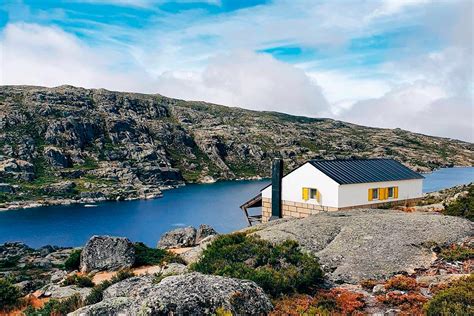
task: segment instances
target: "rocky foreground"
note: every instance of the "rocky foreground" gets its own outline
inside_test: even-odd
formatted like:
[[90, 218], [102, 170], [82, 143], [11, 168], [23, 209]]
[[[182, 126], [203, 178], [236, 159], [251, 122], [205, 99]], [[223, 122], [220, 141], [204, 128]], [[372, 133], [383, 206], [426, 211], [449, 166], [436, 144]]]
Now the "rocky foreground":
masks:
[[190, 182], [210, 182], [223, 179], [244, 179], [269, 176], [271, 160], [276, 157], [284, 158], [287, 169], [291, 169], [306, 160], [357, 157], [391, 157], [419, 171], [427, 171], [446, 166], [472, 166], [474, 162], [474, 144], [455, 140], [416, 134], [401, 130], [370, 128], [328, 119], [297, 117], [279, 113], [259, 112], [199, 102], [188, 102], [161, 96], [78, 88], [69, 86], [50, 88], [26, 86], [1, 86], [0, 91], [0, 206], [7, 209], [69, 203], [88, 203], [104, 200], [117, 200], [159, 197], [162, 189]]
[[[244, 315], [267, 314], [279, 315], [286, 314], [297, 315], [314, 305], [316, 312], [331, 311], [346, 314], [359, 313], [420, 314], [424, 304], [434, 297], [439, 290], [474, 271], [474, 224], [466, 219], [434, 213], [408, 213], [391, 210], [357, 210], [348, 212], [321, 213], [304, 219], [284, 219], [253, 227], [233, 235], [220, 235], [210, 226], [180, 228], [163, 234], [155, 250], [121, 237], [93, 236], [82, 250], [47, 246], [36, 250], [18, 242], [0, 245], [0, 273], [17, 287], [26, 298], [17, 308], [30, 316], [37, 312], [48, 313], [52, 311], [74, 315], [178, 315], [227, 314]], [[283, 296], [290, 289], [286, 285], [276, 292], [274, 287], [286, 284], [284, 280], [275, 280], [281, 271], [301, 284]], [[259, 261], [268, 259], [257, 254], [265, 248], [271, 251], [264, 256], [282, 256], [262, 266]], [[325, 275], [320, 280], [317, 263], [311, 263], [314, 257], [318, 258]], [[235, 276], [237, 267], [254, 281]], [[287, 240], [295, 240], [304, 254], [293, 248], [296, 244]], [[303, 276], [311, 266], [315, 274]], [[225, 272], [227, 262], [232, 264], [232, 269]], [[309, 268], [298, 269], [300, 263]], [[314, 277], [314, 284], [306, 282]], [[246, 255], [246, 250], [257, 246]], [[302, 262], [292, 266], [298, 259]]]

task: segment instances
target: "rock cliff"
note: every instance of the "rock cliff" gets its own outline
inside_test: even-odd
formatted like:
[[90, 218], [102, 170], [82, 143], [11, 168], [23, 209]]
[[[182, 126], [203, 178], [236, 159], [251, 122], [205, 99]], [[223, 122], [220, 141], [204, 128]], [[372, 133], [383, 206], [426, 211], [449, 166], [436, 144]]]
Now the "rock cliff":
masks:
[[427, 171], [444, 166], [469, 166], [474, 164], [474, 145], [464, 142], [412, 133], [398, 129], [369, 128], [330, 119], [299, 117], [270, 112], [259, 112], [199, 102], [190, 102], [154, 95], [127, 93], [63, 86], [52, 88], [25, 86], [1, 86], [0, 91], [0, 183], [7, 183], [11, 186], [0, 192], [0, 204], [17, 200], [38, 200], [44, 197], [88, 201], [111, 199], [150, 198], [158, 196], [161, 188], [182, 183], [269, 176], [271, 159], [282, 156], [289, 170], [307, 159], [346, 157], [392, 157], [419, 171]]

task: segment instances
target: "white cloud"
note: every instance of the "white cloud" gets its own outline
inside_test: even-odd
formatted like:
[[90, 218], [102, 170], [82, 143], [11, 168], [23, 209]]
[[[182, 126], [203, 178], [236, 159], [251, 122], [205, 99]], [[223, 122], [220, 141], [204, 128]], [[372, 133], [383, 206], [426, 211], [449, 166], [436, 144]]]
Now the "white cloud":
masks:
[[424, 82], [416, 82], [412, 84], [403, 86], [393, 90], [381, 97], [357, 102], [338, 118], [363, 125], [393, 128], [400, 128], [416, 132], [440, 136], [463, 139], [469, 141], [474, 141], [473, 128], [474, 119], [473, 115], [472, 100], [465, 98], [448, 97], [440, 87], [431, 85]]
[[[431, 2], [431, 0], [385, 0], [381, 2], [381, 6], [374, 10], [367, 18], [369, 19], [392, 15], [398, 13], [407, 7], [412, 6], [424, 4]], [[440, 1], [442, 0], [437, 0]]]
[[355, 73], [351, 72], [335, 71], [307, 71], [307, 75], [315, 79], [321, 87], [324, 94], [330, 103], [343, 102], [354, 102], [360, 100], [382, 96], [391, 89], [391, 85], [384, 81], [372, 78], [360, 77]]
[[203, 99], [211, 102], [259, 110], [286, 112], [298, 115], [315, 116], [328, 111], [328, 104], [318, 85], [301, 70], [285, 63], [279, 62], [269, 55], [264, 55], [241, 51], [211, 59], [208, 66], [201, 72], [168, 72], [159, 77], [157, 84], [159, 91], [164, 94], [185, 99]]
[[68, 84], [85, 87], [103, 87], [112, 89], [151, 92], [147, 74], [137, 69], [128, 72], [124, 72], [118, 69], [113, 70], [121, 60], [120, 54], [110, 49], [104, 48], [93, 48], [86, 45], [74, 36], [54, 27], [46, 27], [33, 24], [9, 24], [3, 31], [0, 38], [1, 61], [0, 84], [6, 85], [21, 84], [48, 86], [55, 86]]
[[[457, 6], [450, 8], [451, 23], [445, 23], [439, 27], [432, 14], [427, 16], [426, 27], [447, 40], [447, 45], [441, 49], [428, 53], [386, 63], [382, 66], [383, 72], [391, 74], [396, 82], [400, 83], [382, 96], [369, 98], [344, 107], [335, 113], [338, 118], [368, 126], [389, 127], [398, 127], [413, 131], [435, 135], [462, 139], [474, 142], [474, 114], [473, 41], [472, 37], [473, 17], [472, 2], [463, 1]], [[446, 14], [447, 8], [434, 6], [432, 10]]]

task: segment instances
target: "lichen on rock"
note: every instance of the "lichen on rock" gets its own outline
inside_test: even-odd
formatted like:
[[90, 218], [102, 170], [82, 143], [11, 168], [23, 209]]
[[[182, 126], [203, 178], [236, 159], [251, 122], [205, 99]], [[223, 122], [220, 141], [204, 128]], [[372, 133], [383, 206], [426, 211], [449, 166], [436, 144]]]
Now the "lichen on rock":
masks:
[[81, 252], [80, 263], [80, 270], [83, 272], [88, 272], [96, 270], [116, 270], [133, 267], [132, 266], [135, 260], [135, 250], [132, 242], [126, 238], [121, 237], [99, 236], [92, 236], [89, 240]]

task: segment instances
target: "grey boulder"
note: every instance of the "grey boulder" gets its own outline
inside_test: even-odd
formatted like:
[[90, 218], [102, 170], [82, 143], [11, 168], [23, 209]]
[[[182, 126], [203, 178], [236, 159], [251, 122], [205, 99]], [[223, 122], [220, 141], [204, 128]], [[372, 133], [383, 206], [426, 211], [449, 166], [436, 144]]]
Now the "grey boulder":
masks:
[[188, 272], [188, 268], [186, 265], [178, 263], [168, 263], [170, 264], [163, 265], [160, 272], [162, 276], [176, 275], [183, 274]]
[[118, 297], [126, 297], [137, 298], [140, 294], [143, 295], [153, 286], [153, 276], [147, 275], [142, 276], [138, 276], [129, 278], [114, 284], [109, 287], [104, 291], [103, 296], [104, 300], [112, 299]]
[[189, 227], [179, 228], [173, 230], [165, 233], [161, 237], [158, 243], [157, 247], [161, 249], [175, 248], [188, 247], [194, 246], [196, 242], [196, 229], [190, 225]]
[[202, 256], [202, 254], [217, 236], [218, 235], [211, 235], [201, 240], [200, 244], [195, 247], [192, 248], [187, 251], [182, 253], [179, 255], [184, 261], [187, 265], [197, 262]]
[[68, 316], [98, 316], [96, 315], [105, 316], [113, 316], [120, 315], [122, 316], [129, 315], [131, 316], [135, 314], [130, 314], [130, 307], [133, 301], [129, 298], [125, 297], [117, 297], [111, 299], [105, 300], [95, 304], [83, 307], [73, 312], [68, 314]]
[[88, 272], [96, 270], [117, 270], [131, 267], [135, 261], [135, 251], [133, 243], [126, 238], [121, 237], [99, 236], [93, 236], [82, 250], [80, 260], [80, 270], [83, 272]]
[[196, 237], [196, 244], [202, 243], [201, 242], [201, 241], [210, 236], [213, 236], [218, 234], [216, 230], [212, 227], [209, 225], [205, 224], [201, 224], [197, 230]]
[[220, 308], [238, 315], [255, 315], [269, 312], [272, 308], [271, 301], [260, 287], [252, 281], [242, 280], [218, 276], [206, 275], [198, 273], [192, 273], [176, 276], [171, 276], [164, 279], [151, 290], [145, 298], [140, 298], [134, 305], [135, 312], [142, 311], [149, 315], [163, 314], [192, 315], [201, 315], [215, 313]]
[[[252, 281], [243, 280], [197, 273], [191, 273], [182, 275], [166, 277], [160, 283], [156, 284], [150, 281], [149, 277], [142, 277], [132, 278], [115, 284], [104, 293], [104, 300], [99, 303], [85, 307], [73, 313], [73, 315], [115, 315], [119, 313], [123, 315], [204, 315], [212, 314], [221, 309], [239, 315], [251, 315], [266, 314], [273, 308], [270, 300], [261, 288]], [[109, 297], [122, 294], [127, 297]]]
[[74, 285], [64, 286], [57, 284], [49, 284], [45, 286], [40, 290], [42, 297], [48, 297], [54, 299], [64, 299], [72, 296], [76, 294], [80, 295], [83, 300], [89, 295], [92, 290], [92, 288], [79, 287]]

